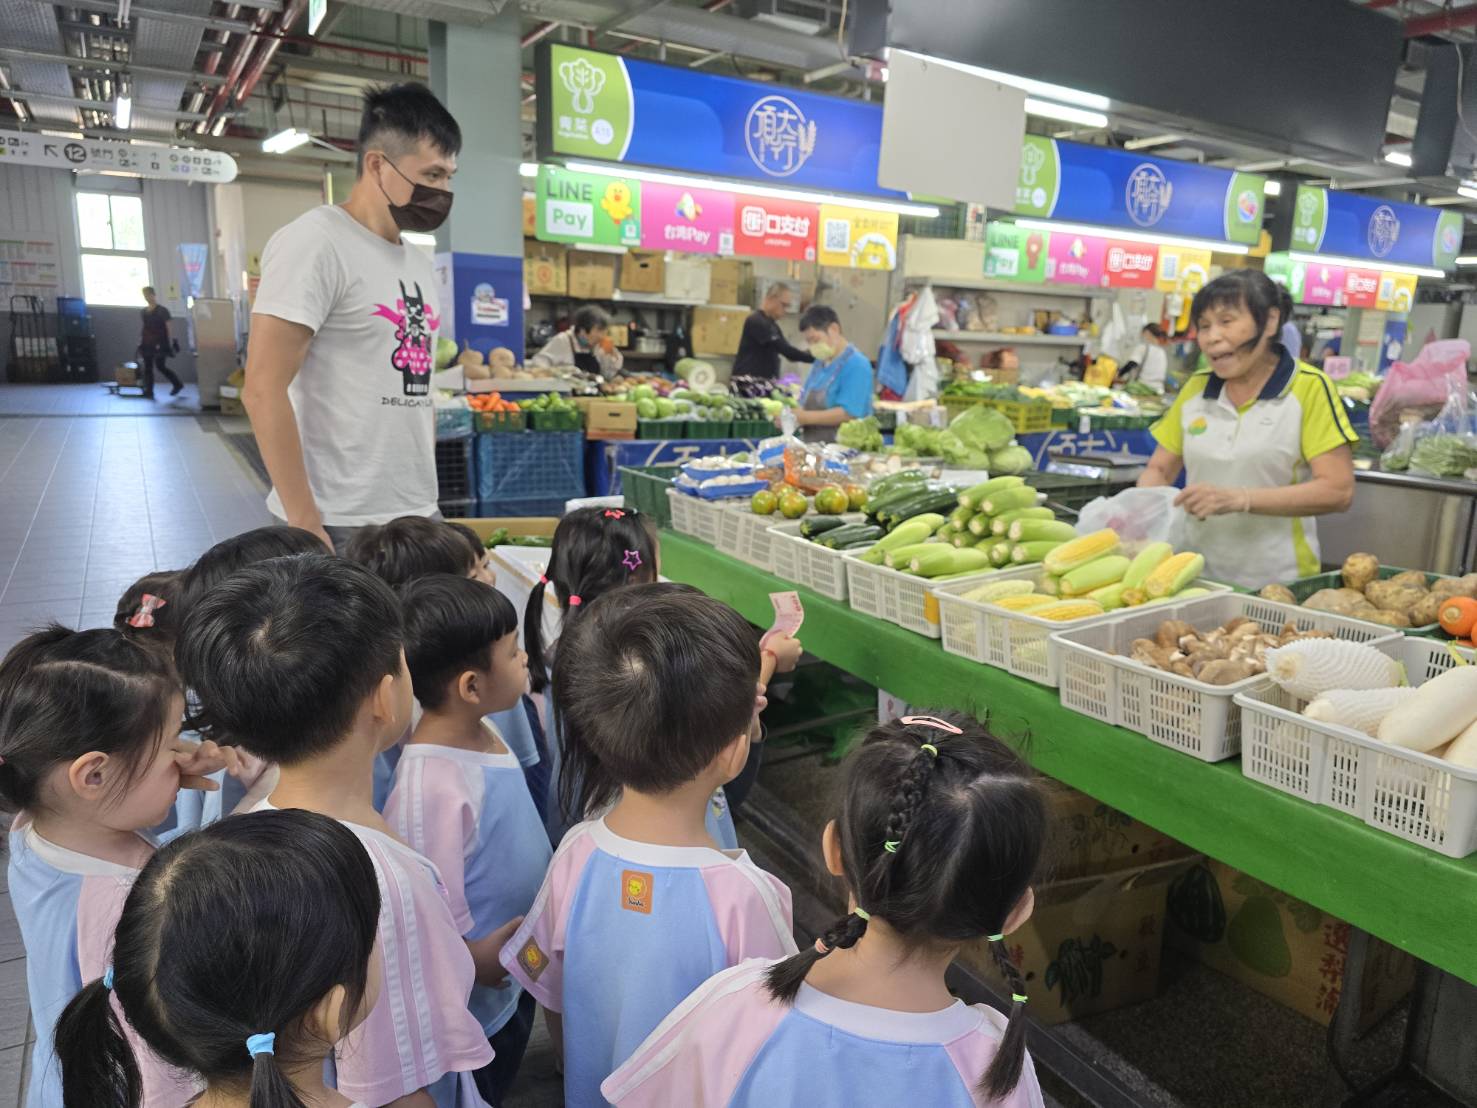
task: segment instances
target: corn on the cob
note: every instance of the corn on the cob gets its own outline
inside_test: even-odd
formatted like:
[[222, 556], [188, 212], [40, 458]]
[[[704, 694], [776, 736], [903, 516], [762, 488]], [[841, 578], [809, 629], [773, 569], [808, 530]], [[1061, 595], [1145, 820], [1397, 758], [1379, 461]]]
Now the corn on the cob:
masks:
[[917, 553], [924, 549], [938, 545], [942, 545], [947, 549], [947, 544], [938, 544], [927, 542], [919, 542], [892, 548], [886, 551], [883, 562], [888, 568], [902, 569], [907, 567], [909, 560]]
[[1064, 521], [1035, 519], [1014, 520], [1010, 525], [1008, 535], [1012, 541], [1021, 542], [1052, 540], [1060, 543], [1072, 540], [1076, 537], [1075, 529], [1071, 524]]
[[1150, 598], [1170, 597], [1187, 586], [1203, 572], [1205, 563], [1204, 556], [1197, 553], [1184, 552], [1174, 555], [1159, 564], [1144, 580], [1143, 588]]
[[1331, 690], [1388, 688], [1400, 684], [1401, 666], [1387, 654], [1365, 644], [1337, 639], [1303, 639], [1268, 650], [1265, 659], [1267, 674], [1283, 689], [1299, 699], [1312, 700]]
[[978, 541], [977, 537], [966, 530], [960, 531], [952, 531], [944, 532], [950, 536], [949, 541], [952, 546], [956, 548], [974, 547]]
[[977, 512], [982, 501], [992, 493], [1025, 485], [1024, 478], [1014, 475], [996, 477], [966, 490], [958, 496], [960, 507], [968, 508], [971, 512]]
[[1046, 606], [1030, 609], [1030, 615], [1058, 622], [1079, 619], [1102, 614], [1104, 610], [1103, 606], [1095, 601], [1083, 598], [1068, 600], [1057, 600]]
[[1124, 606], [1123, 596], [1124, 586], [1123, 582], [1119, 582], [1092, 590], [1086, 594], [1086, 598], [1093, 600], [1102, 605], [1105, 611], [1112, 611]]
[[1104, 556], [1113, 554], [1119, 547], [1119, 536], [1110, 529], [1103, 529], [1067, 542], [1052, 552], [1045, 562], [1045, 569], [1054, 574], [1061, 575]]
[[1342, 689], [1327, 691], [1309, 704], [1302, 713], [1305, 717], [1316, 721], [1345, 726], [1375, 737], [1383, 718], [1416, 693], [1416, 688], [1404, 687], [1358, 690]]
[[992, 517], [982, 513], [977, 513], [968, 520], [967, 528], [971, 534], [977, 537], [982, 537], [990, 534]]
[[1091, 591], [1120, 581], [1129, 564], [1129, 558], [1121, 555], [1109, 555], [1091, 561], [1064, 574], [1061, 580], [1061, 590], [1064, 597], [1080, 596]]
[[980, 510], [992, 515], [996, 515], [1013, 509], [1032, 507], [1038, 503], [1036, 489], [1024, 485], [991, 492], [978, 506]]
[[1001, 567], [1009, 563], [1013, 544], [1006, 541], [994, 543], [988, 547], [987, 554], [992, 566]]
[[1034, 587], [1030, 581], [1023, 579], [1015, 579], [986, 583], [964, 594], [965, 599], [978, 602], [992, 602], [1002, 597], [1032, 594]]
[[974, 514], [971, 510], [961, 506], [955, 508], [947, 517], [947, 526], [951, 529], [957, 531], [964, 528]]
[[1123, 584], [1129, 588], [1140, 588], [1149, 574], [1173, 554], [1173, 547], [1168, 542], [1156, 542], [1144, 547], [1133, 559], [1128, 570], [1124, 575]]
[[986, 553], [971, 548], [953, 549], [946, 544], [933, 544], [930, 548], [919, 550], [908, 561], [908, 571], [923, 577], [936, 577], [948, 574], [960, 574], [977, 570], [986, 570], [991, 567]]
[[1041, 576], [1037, 586], [1037, 591], [1046, 595], [1057, 597], [1061, 596], [1060, 577], [1047, 573]]
[[1019, 612], [1032, 611], [1061, 603], [1058, 599], [1033, 593], [1029, 594], [1003, 597], [989, 603], [1006, 610]]
[[1125, 587], [1121, 595], [1124, 606], [1131, 607], [1144, 605], [1149, 599], [1147, 593], [1141, 588], [1131, 588]]
[[1015, 564], [1027, 564], [1039, 562], [1044, 556], [1061, 544], [1051, 540], [1043, 540], [1013, 544], [1011, 551], [1011, 561]]
[[1011, 524], [1017, 520], [1033, 519], [1038, 520], [1050, 520], [1055, 518], [1055, 513], [1044, 505], [1006, 511], [992, 517], [991, 533], [1003, 537], [1007, 535]]

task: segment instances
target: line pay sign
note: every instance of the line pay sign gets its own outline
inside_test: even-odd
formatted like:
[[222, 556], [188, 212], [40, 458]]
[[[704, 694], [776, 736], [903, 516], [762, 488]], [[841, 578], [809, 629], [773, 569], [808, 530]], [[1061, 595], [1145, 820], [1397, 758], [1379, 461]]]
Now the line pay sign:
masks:
[[544, 241], [617, 246], [641, 246], [641, 186], [638, 180], [574, 172], [553, 165], [540, 165], [536, 188], [536, 237]]

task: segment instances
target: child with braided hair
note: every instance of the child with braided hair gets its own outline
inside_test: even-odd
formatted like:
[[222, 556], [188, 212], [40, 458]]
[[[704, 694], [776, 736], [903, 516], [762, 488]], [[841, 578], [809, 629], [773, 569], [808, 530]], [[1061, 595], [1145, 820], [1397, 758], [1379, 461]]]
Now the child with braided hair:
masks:
[[[781, 1104], [926, 1104], [933, 1108], [1040, 1108], [1044, 1101], [1025, 1047], [1025, 985], [1005, 951], [1004, 938], [1028, 919], [1035, 904], [1031, 884], [1042, 854], [1046, 823], [1045, 803], [1030, 770], [1017, 755], [968, 717], [943, 712], [938, 716], [909, 716], [874, 728], [846, 765], [841, 814], [825, 828], [822, 844], [826, 865], [848, 886], [851, 910], [804, 950], [780, 961], [751, 960], [719, 973], [686, 998], [601, 1087], [606, 1099], [620, 1108], [682, 1104], [746, 1108]], [[1008, 1019], [984, 1005], [968, 1006], [949, 995], [944, 974], [962, 945], [985, 937], [1015, 996]]]

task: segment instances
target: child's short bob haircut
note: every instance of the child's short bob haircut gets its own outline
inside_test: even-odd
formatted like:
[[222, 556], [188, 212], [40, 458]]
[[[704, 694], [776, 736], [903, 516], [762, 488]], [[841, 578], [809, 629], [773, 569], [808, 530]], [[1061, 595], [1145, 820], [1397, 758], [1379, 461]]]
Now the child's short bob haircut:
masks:
[[465, 537], [444, 521], [418, 516], [402, 516], [382, 525], [371, 525], [359, 529], [346, 546], [343, 556], [369, 569], [391, 586], [401, 586], [417, 578], [438, 572], [466, 577], [481, 563], [481, 556], [474, 553]]
[[400, 590], [405, 628], [405, 649], [415, 695], [425, 710], [435, 711], [445, 703], [451, 683], [468, 668], [488, 669], [493, 645], [518, 629], [516, 612], [511, 602], [500, 591], [474, 579], [439, 573], [411, 582]]

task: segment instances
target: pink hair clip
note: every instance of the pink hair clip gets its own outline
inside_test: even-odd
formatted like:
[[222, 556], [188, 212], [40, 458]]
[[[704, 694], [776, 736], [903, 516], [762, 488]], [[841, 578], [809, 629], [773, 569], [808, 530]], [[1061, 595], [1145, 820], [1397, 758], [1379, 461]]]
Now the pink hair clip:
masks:
[[910, 716], [901, 718], [900, 722], [906, 725], [920, 725], [929, 727], [955, 735], [962, 735], [963, 731], [958, 727], [931, 716]]
[[167, 605], [167, 601], [160, 597], [145, 593], [138, 609], [127, 621], [128, 625], [137, 629], [149, 628], [155, 626], [154, 612]]
[[582, 599], [577, 595], [570, 595], [567, 600], [568, 605], [572, 607], [581, 605]]
[[604, 511], [604, 518], [622, 519], [626, 514], [624, 510], [618, 509], [608, 509]]
[[628, 570], [633, 572], [639, 568], [642, 564], [642, 558], [638, 550], [624, 550], [623, 564]]

